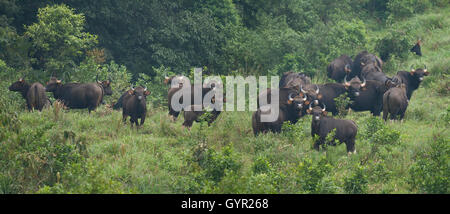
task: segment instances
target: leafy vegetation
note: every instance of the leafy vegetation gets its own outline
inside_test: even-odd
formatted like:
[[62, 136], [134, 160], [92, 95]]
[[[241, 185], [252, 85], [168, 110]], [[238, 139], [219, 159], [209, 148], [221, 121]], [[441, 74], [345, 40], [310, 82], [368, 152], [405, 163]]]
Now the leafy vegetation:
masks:
[[[349, 0], [339, 1], [313, 0], [259, 1], [255, 0], [197, 1], [98, 1], [90, 2], [66, 0], [38, 1], [0, 0], [0, 193], [370, 193], [449, 193], [449, 111], [450, 29], [448, 1], [382, 0]], [[305, 116], [295, 124], [285, 123], [281, 134], [268, 133], [254, 137], [251, 126], [251, 112], [223, 112], [210, 127], [206, 122], [194, 123], [190, 131], [181, 127], [183, 117], [172, 123], [167, 114], [166, 86], [163, 78], [177, 73], [192, 77], [193, 67], [204, 67], [204, 75], [277, 75], [290, 70], [308, 73], [315, 83], [330, 82], [325, 73], [328, 62], [343, 54], [354, 56], [361, 50], [367, 50], [385, 58], [383, 69], [390, 77], [398, 71], [426, 65], [430, 73], [412, 97], [403, 122], [386, 123], [368, 112], [346, 112], [349, 100], [340, 97], [340, 116], [355, 121], [358, 126], [355, 154], [348, 156], [344, 145], [328, 146], [326, 150], [314, 151], [310, 132], [311, 116]], [[58, 102], [41, 112], [28, 112], [22, 97], [18, 93], [7, 90], [10, 84], [23, 76], [29, 81], [47, 82], [52, 74], [67, 81], [82, 82], [111, 79], [113, 95], [104, 99], [107, 104], [115, 102], [130, 85], [147, 87], [151, 94], [147, 98], [149, 105], [145, 124], [139, 129], [131, 129], [129, 124], [123, 124], [121, 112], [103, 105], [90, 115], [84, 110], [67, 110]], [[421, 58], [408, 51], [420, 37], [423, 44]]]

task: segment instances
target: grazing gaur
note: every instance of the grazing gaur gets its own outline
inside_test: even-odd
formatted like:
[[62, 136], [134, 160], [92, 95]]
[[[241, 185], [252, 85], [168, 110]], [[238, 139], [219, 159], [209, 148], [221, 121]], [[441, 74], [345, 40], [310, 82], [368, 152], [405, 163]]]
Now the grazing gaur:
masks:
[[396, 87], [390, 88], [383, 96], [383, 118], [386, 122], [388, 115], [389, 114], [390, 114], [390, 118], [391, 120], [395, 120], [399, 114], [400, 116], [400, 120], [402, 120], [406, 111], [409, 102], [406, 95], [406, 85], [402, 83], [403, 84], [400, 84]]
[[359, 95], [361, 90], [366, 86], [366, 80], [363, 79], [362, 83], [359, 78], [355, 77], [351, 81], [347, 81], [344, 77], [344, 84], [338, 83], [327, 83], [323, 85], [319, 85], [320, 92], [322, 96], [319, 100], [319, 104], [325, 104], [331, 113], [335, 115], [339, 113], [334, 99], [347, 92], [348, 96], [352, 100]]
[[[314, 149], [319, 150], [320, 146], [326, 144], [336, 145], [335, 142], [336, 138], [341, 143], [345, 143], [346, 145], [347, 151], [349, 154], [356, 153], [355, 144], [355, 140], [357, 133], [357, 126], [355, 122], [350, 120], [335, 119], [327, 116], [326, 106], [324, 104], [322, 108], [316, 105], [313, 109], [310, 104], [307, 113], [312, 115], [311, 130], [311, 134], [313, 138], [317, 135], [318, 139], [314, 144]], [[334, 130], [335, 130], [334, 136], [331, 142], [326, 142], [327, 135]]]
[[345, 55], [341, 55], [340, 57], [334, 60], [328, 65], [327, 70], [327, 76], [332, 79], [340, 83], [343, 81], [345, 76], [349, 74], [352, 70], [353, 62], [351, 58], [349, 56]]
[[94, 110], [99, 106], [102, 101], [106, 91], [110, 91], [110, 85], [108, 85], [106, 90], [101, 84], [95, 83], [72, 83], [62, 84], [62, 81], [57, 79], [56, 77], [52, 77], [48, 83], [47, 81], [46, 90], [48, 92], [53, 92], [54, 98], [63, 102], [65, 106], [75, 109], [79, 109], [88, 108], [89, 113]]
[[[129, 115], [131, 124], [132, 128], [135, 122], [136, 126], [141, 126], [144, 124], [147, 110], [146, 107], [146, 97], [151, 93], [146, 88], [139, 86], [135, 88], [131, 87], [131, 88], [127, 93], [131, 96], [128, 96], [124, 97], [123, 102], [123, 122], [126, 122], [126, 119]], [[139, 117], [141, 119], [140, 124], [138, 122]]]
[[410, 51], [414, 53], [419, 56], [422, 56], [421, 47], [421, 40], [419, 39], [415, 45], [414, 45]]
[[[272, 106], [268, 104], [260, 106], [257, 111], [253, 113], [252, 120], [252, 125], [255, 136], [261, 133], [267, 132], [269, 131], [277, 133], [281, 132], [282, 125], [285, 121], [289, 121], [293, 124], [297, 122], [300, 117], [304, 116], [304, 101], [306, 101], [305, 94], [299, 93], [294, 89], [290, 89], [284, 88], [279, 90], [280, 91], [278, 116], [276, 120], [271, 122], [261, 122], [261, 116], [270, 114]], [[284, 94], [288, 94], [286, 98]]]
[[17, 82], [13, 83], [9, 88], [10, 91], [20, 92], [22, 96], [26, 101], [28, 110], [31, 111], [34, 109], [40, 110], [41, 112], [44, 107], [48, 107], [52, 104], [48, 98], [45, 93], [45, 89], [43, 85], [37, 82], [32, 84], [27, 83], [24, 79], [25, 78], [20, 78]]
[[[195, 108], [197, 108], [193, 105], [191, 105], [187, 107], [186, 108], [183, 112], [184, 118], [183, 126], [188, 128], [189, 130], [195, 120], [195, 122], [200, 122], [200, 116], [204, 115], [207, 111], [203, 108], [199, 106], [196, 107], [204, 109], [200, 111], [195, 111]], [[210, 110], [211, 115], [207, 118], [205, 118], [208, 123], [208, 126], [210, 126], [217, 118], [220, 114], [222, 112], [214, 109], [211, 112]], [[188, 111], [185, 110], [187, 109]]]
[[377, 81], [371, 80], [367, 80], [364, 88], [359, 91], [359, 96], [354, 97], [352, 104], [350, 106], [351, 109], [355, 111], [369, 111], [375, 116], [379, 116], [382, 110], [383, 106], [383, 95], [386, 91], [386, 87], [384, 83]]
[[410, 100], [413, 93], [419, 86], [422, 81], [423, 81], [424, 77], [429, 75], [429, 73], [425, 64], [424, 69], [421, 68], [417, 69], [413, 69], [412, 68], [410, 72], [404, 71], [399, 71], [392, 79], [398, 83], [404, 83], [406, 87], [406, 92], [408, 99], [409, 100]]
[[301, 85], [307, 85], [311, 83], [311, 79], [304, 73], [296, 73], [291, 71], [289, 72], [285, 72], [282, 76], [279, 83], [279, 88], [293, 88], [299, 90]]
[[[192, 84], [190, 88], [183, 87], [183, 85], [181, 81], [183, 77], [179, 77], [180, 83], [177, 87], [170, 87], [168, 91], [168, 104], [169, 114], [172, 118], [173, 120], [177, 120], [176, 119], [180, 113], [180, 111], [175, 111], [173, 107], [172, 106], [172, 98], [174, 94], [181, 90], [190, 90], [186, 93], [191, 95], [191, 101], [190, 105], [202, 105], [202, 103], [195, 103], [194, 96], [194, 90], [196, 86]], [[213, 82], [210, 89], [204, 85], [201, 86], [202, 92], [202, 97], [201, 102], [203, 102], [203, 99], [206, 94], [216, 87], [216, 86]], [[180, 97], [179, 103], [183, 103], [183, 97]], [[170, 80], [173, 81], [173, 80], [174, 79]]]
[[382, 70], [383, 62], [379, 57], [366, 51], [362, 51], [356, 56], [353, 62], [352, 70], [349, 74], [347, 78], [350, 79], [355, 78], [353, 77], [358, 76], [361, 80], [363, 77], [361, 74], [361, 72], [365, 66], [370, 65], [368, 64], [373, 64], [377, 66]]

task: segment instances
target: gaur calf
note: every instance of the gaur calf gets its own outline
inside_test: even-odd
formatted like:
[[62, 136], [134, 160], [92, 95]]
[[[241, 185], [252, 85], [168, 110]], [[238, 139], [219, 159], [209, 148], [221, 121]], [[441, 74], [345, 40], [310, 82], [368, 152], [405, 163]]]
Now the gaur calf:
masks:
[[[151, 93], [145, 88], [140, 86], [135, 88], [132, 87], [128, 92], [130, 96], [125, 96], [123, 100], [123, 122], [125, 122], [128, 116], [132, 117], [130, 119], [131, 124], [132, 128], [134, 122], [137, 126], [141, 126], [144, 124], [147, 110], [146, 107], [146, 97]], [[138, 119], [140, 118], [141, 120], [139, 125], [138, 123]]]
[[22, 96], [26, 101], [28, 110], [31, 111], [34, 109], [40, 110], [41, 112], [44, 107], [48, 107], [52, 104], [48, 98], [45, 93], [45, 89], [43, 85], [37, 82], [32, 84], [27, 83], [24, 79], [25, 78], [20, 78], [18, 81], [13, 83], [9, 88], [10, 91], [20, 92]]
[[[322, 147], [325, 143], [335, 145], [335, 140], [339, 140], [340, 143], [345, 143], [346, 145], [347, 151], [349, 154], [356, 153], [355, 144], [355, 140], [357, 133], [357, 126], [355, 122], [350, 120], [335, 119], [327, 116], [326, 107], [324, 104], [322, 108], [316, 105], [313, 109], [310, 104], [307, 112], [312, 115], [311, 132], [312, 137], [318, 135], [318, 140], [314, 143], [314, 147], [317, 151], [322, 144]], [[335, 133], [331, 142], [326, 142], [327, 135], [335, 129]]]
[[[187, 107], [187, 110], [189, 111], [184, 110], [183, 115], [184, 113], [184, 120], [183, 125], [184, 127], [188, 127], [189, 130], [191, 126], [192, 126], [194, 121], [197, 122], [201, 122], [201, 116], [205, 114], [205, 112], [207, 112], [203, 107], [202, 109], [204, 110], [199, 111], [195, 111], [195, 108], [201, 108], [201, 105], [191, 105]], [[212, 122], [214, 122], [220, 114], [222, 112], [217, 110], [213, 109], [215, 110], [210, 111], [211, 115], [204, 119], [208, 122], [208, 126], [210, 126]]]
[[400, 120], [402, 120], [406, 111], [409, 102], [407, 98], [406, 91], [406, 86], [405, 84], [401, 84], [396, 87], [390, 88], [383, 96], [383, 118], [386, 122], [389, 113], [391, 121], [396, 119], [399, 114], [400, 116]]

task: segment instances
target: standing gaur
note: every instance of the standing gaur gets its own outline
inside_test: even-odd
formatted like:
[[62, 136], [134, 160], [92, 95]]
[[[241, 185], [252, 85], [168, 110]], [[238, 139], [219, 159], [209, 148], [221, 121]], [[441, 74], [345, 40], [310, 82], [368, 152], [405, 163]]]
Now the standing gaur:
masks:
[[341, 83], [344, 79], [345, 76], [349, 74], [352, 70], [353, 62], [351, 58], [349, 56], [345, 55], [341, 55], [340, 57], [334, 60], [328, 65], [327, 70], [327, 76], [337, 82]]
[[[340, 143], [346, 143], [347, 154], [356, 153], [355, 144], [355, 140], [357, 133], [357, 126], [355, 122], [350, 120], [335, 119], [327, 116], [326, 105], [323, 105], [323, 109], [316, 105], [313, 109], [310, 104], [307, 113], [312, 115], [311, 130], [311, 134], [313, 138], [317, 135], [318, 139], [314, 144], [314, 149], [319, 150], [320, 146], [326, 144], [336, 145], [334, 140], [339, 140]], [[326, 142], [327, 135], [335, 129], [335, 133], [331, 142]]]
[[345, 93], [347, 93], [351, 100], [353, 100], [360, 95], [360, 90], [363, 90], [366, 85], [366, 79], [361, 83], [360, 78], [355, 77], [351, 81], [347, 81], [347, 78], [344, 78], [344, 84], [338, 83], [327, 83], [323, 85], [319, 85], [321, 95], [321, 99], [319, 99], [319, 104], [325, 104], [333, 115], [337, 115], [339, 113], [336, 105], [335, 98], [336, 98]]
[[403, 119], [409, 102], [406, 95], [406, 85], [402, 83], [403, 84], [400, 84], [395, 87], [389, 89], [383, 96], [383, 118], [386, 122], [388, 115], [389, 114], [390, 114], [390, 118], [391, 120], [395, 120], [399, 114], [401, 120]]
[[[131, 88], [127, 93], [131, 96], [128, 96], [124, 97], [123, 102], [123, 121], [125, 124], [127, 116], [131, 116], [130, 117], [131, 126], [133, 127], [133, 123], [135, 123], [137, 127], [144, 125], [147, 110], [146, 107], [146, 97], [151, 93], [146, 88], [139, 86], [135, 88], [131, 87]], [[139, 125], [138, 121], [139, 117], [141, 120]]]
[[[201, 102], [203, 102], [203, 99], [206, 94], [215, 88], [215, 84], [213, 83], [212, 83], [210, 88], [206, 87], [203, 85], [199, 87], [196, 85], [191, 85], [191, 88], [183, 87], [183, 82], [185, 81], [189, 81], [182, 76], [177, 76], [167, 79], [166, 77], [165, 82], [170, 85], [170, 86], [168, 90], [168, 103], [169, 115], [173, 118], [171, 119], [176, 120], [181, 111], [177, 111], [173, 108], [172, 103], [172, 98], [177, 92], [189, 94], [191, 97], [191, 102], [188, 104], [184, 104], [186, 108], [189, 105], [202, 105], [202, 103], [195, 103], [194, 96], [195, 88], [201, 88]], [[180, 104], [183, 103], [183, 97], [180, 97], [179, 102]], [[172, 87], [172, 85], [177, 83], [179, 84], [174, 86], [176, 87]], [[174, 79], [175, 80], [177, 81], [173, 83]], [[183, 90], [187, 90], [188, 91], [183, 91]]]
[[62, 84], [62, 81], [57, 79], [56, 77], [52, 77], [48, 83], [47, 81], [46, 90], [48, 92], [52, 92], [55, 99], [62, 100], [63, 104], [70, 108], [75, 109], [79, 109], [88, 108], [89, 113], [94, 110], [99, 106], [103, 99], [104, 95], [112, 94], [111, 88], [109, 83], [104, 85], [98, 83], [70, 83]]
[[365, 66], [372, 64], [376, 66], [380, 69], [382, 69], [383, 63], [383, 61], [377, 56], [366, 51], [363, 51], [358, 54], [355, 58], [353, 62], [352, 70], [349, 74], [347, 78], [350, 79], [355, 78], [353, 77], [357, 76], [361, 79], [364, 77], [360, 74]]
[[311, 79], [304, 73], [297, 73], [290, 71], [289, 72], [285, 72], [282, 76], [279, 83], [279, 88], [293, 88], [299, 90], [301, 85], [307, 85], [311, 83]]
[[41, 112], [44, 107], [48, 107], [52, 104], [48, 98], [45, 93], [45, 89], [43, 85], [37, 82], [36, 82], [32, 84], [31, 85], [24, 80], [24, 78], [20, 78], [17, 82], [13, 83], [9, 88], [10, 91], [13, 91], [20, 92], [22, 96], [26, 101], [28, 110], [31, 111], [34, 109], [40, 110]]
[[270, 115], [272, 110], [273, 105], [269, 104], [261, 105], [257, 110], [252, 116], [252, 126], [255, 137], [260, 133], [270, 132], [269, 131], [277, 133], [281, 132], [282, 125], [285, 121], [289, 121], [293, 124], [297, 122], [298, 119], [304, 115], [303, 111], [306, 98], [304, 94], [298, 92], [297, 90], [288, 88], [281, 88], [279, 94], [279, 103], [278, 110], [279, 114], [276, 120], [271, 122], [261, 122], [261, 115]]
[[373, 116], [380, 116], [383, 106], [383, 95], [386, 91], [386, 87], [384, 83], [377, 81], [371, 80], [367, 80], [365, 87], [361, 88], [359, 92], [359, 96], [354, 97], [350, 106], [351, 109], [355, 111], [370, 111]]
[[407, 93], [408, 100], [410, 100], [413, 93], [418, 88], [420, 84], [424, 79], [424, 77], [429, 75], [426, 65], [425, 65], [423, 69], [422, 68], [416, 69], [411, 68], [411, 72], [404, 71], [400, 71], [391, 79], [394, 81], [400, 84], [402, 83], [405, 84], [406, 88], [406, 95]]

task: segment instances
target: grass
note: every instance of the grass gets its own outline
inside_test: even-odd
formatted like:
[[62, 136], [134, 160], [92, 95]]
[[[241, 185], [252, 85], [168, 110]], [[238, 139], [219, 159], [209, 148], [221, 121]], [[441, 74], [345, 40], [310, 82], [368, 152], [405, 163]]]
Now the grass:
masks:
[[[129, 122], [123, 125], [121, 112], [112, 110], [102, 106], [89, 115], [86, 110], [65, 110], [58, 107], [53, 107], [42, 112], [28, 112], [15, 101], [12, 106], [17, 112], [18, 128], [10, 127], [0, 145], [0, 160], [2, 164], [0, 178], [0, 191], [4, 193], [186, 193], [420, 193], [424, 192], [409, 183], [411, 165], [415, 165], [421, 153], [430, 150], [430, 146], [438, 134], [449, 145], [449, 99], [447, 90], [450, 61], [450, 21], [448, 8], [436, 13], [428, 13], [411, 18], [391, 27], [406, 28], [413, 26], [424, 42], [423, 57], [410, 56], [405, 60], [394, 59], [387, 63], [388, 74], [392, 75], [398, 70], [408, 70], [411, 64], [426, 63], [431, 74], [413, 95], [404, 122], [380, 122], [372, 135], [379, 137], [366, 136], [373, 117], [367, 112], [351, 112], [345, 117], [356, 122], [359, 128], [356, 143], [357, 154], [347, 157], [345, 145], [330, 147], [325, 151], [316, 151], [312, 148], [313, 140], [310, 135], [311, 116], [306, 116], [294, 125], [286, 124], [281, 134], [267, 133], [254, 138], [251, 126], [251, 112], [223, 112], [209, 128], [205, 123], [195, 123], [190, 131], [182, 128], [182, 116], [175, 122], [170, 121], [166, 108], [150, 107], [144, 126], [138, 129], [131, 129]], [[388, 28], [369, 34], [376, 38], [381, 36]], [[9, 97], [13, 97], [12, 92], [7, 92]], [[396, 133], [400, 137], [395, 140]]]

